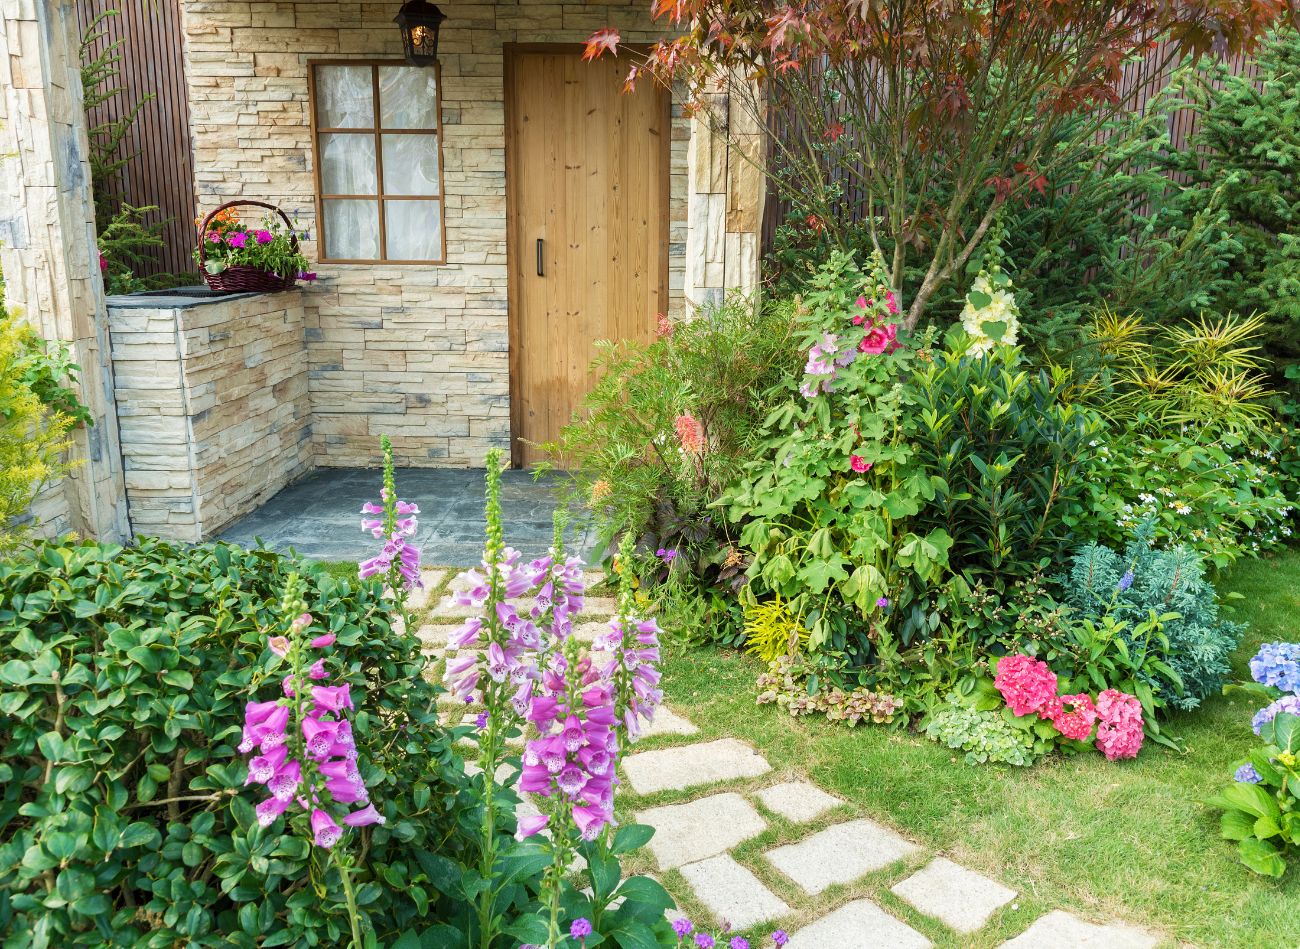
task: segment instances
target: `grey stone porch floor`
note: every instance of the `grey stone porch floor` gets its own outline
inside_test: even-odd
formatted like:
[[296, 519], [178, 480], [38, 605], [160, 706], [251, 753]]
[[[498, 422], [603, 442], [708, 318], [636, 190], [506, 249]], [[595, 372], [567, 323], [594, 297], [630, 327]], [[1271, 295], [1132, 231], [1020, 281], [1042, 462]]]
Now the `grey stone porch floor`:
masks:
[[[378, 542], [360, 528], [360, 508], [366, 500], [378, 500], [383, 475], [379, 469], [319, 469], [277, 493], [259, 509], [229, 525], [217, 535], [220, 539], [250, 547], [260, 538], [268, 548], [286, 552], [290, 547], [303, 557], [326, 561], [356, 561], [374, 554]], [[395, 474], [399, 498], [419, 504], [419, 530], [414, 540], [421, 549], [423, 563], [457, 567], [479, 564], [483, 549], [485, 483], [483, 469], [398, 469]], [[551, 542], [553, 513], [557, 507], [560, 478], [551, 476], [535, 482], [530, 471], [510, 470], [503, 473], [502, 496], [506, 543], [531, 558], [545, 552]], [[576, 511], [565, 540], [570, 549], [590, 562], [595, 536]]]

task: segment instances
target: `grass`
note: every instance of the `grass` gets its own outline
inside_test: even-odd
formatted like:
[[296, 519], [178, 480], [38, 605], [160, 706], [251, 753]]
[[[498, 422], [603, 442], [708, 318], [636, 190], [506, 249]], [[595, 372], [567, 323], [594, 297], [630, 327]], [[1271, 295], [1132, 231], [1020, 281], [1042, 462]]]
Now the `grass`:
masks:
[[[1280, 882], [1256, 876], [1235, 861], [1235, 846], [1219, 837], [1217, 813], [1202, 802], [1230, 780], [1232, 767], [1256, 741], [1248, 725], [1255, 704], [1239, 696], [1219, 697], [1168, 724], [1187, 746], [1181, 753], [1149, 745], [1135, 762], [1107, 762], [1099, 755], [1049, 759], [1030, 769], [968, 766], [948, 749], [902, 730], [867, 726], [854, 729], [753, 704], [758, 661], [731, 651], [671, 649], [663, 670], [668, 703], [700, 728], [699, 737], [647, 741], [646, 747], [732, 736], [748, 741], [774, 765], [774, 773], [750, 782], [754, 789], [791, 777], [805, 777], [845, 800], [846, 805], [821, 823], [861, 814], [893, 827], [926, 847], [926, 855], [810, 900], [760, 858], [769, 847], [805, 836], [810, 830], [772, 819], [769, 831], [733, 852], [795, 909], [787, 929], [859, 896], [869, 896], [943, 946], [992, 946], [1021, 931], [1045, 911], [1059, 907], [1097, 921], [1119, 919], [1156, 929], [1176, 943], [1253, 947], [1293, 945], [1300, 936], [1300, 871], [1293, 867]], [[937, 852], [1002, 881], [1021, 895], [976, 936], [960, 938], [897, 899], [888, 889]], [[1233, 609], [1250, 627], [1234, 661], [1234, 674], [1247, 677], [1246, 662], [1261, 641], [1300, 638], [1300, 551], [1238, 565], [1220, 580], [1220, 592], [1242, 594]], [[676, 799], [670, 794], [629, 803], [635, 809]], [[663, 880], [676, 893], [690, 893], [672, 871]], [[696, 788], [679, 799], [701, 796]], [[683, 909], [699, 912], [687, 899]]]

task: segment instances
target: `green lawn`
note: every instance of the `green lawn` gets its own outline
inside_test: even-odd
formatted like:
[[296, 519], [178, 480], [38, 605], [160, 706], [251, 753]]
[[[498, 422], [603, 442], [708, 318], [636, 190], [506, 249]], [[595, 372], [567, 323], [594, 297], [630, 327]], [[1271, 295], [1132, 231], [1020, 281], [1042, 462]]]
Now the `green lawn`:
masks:
[[[894, 827], [929, 848], [1001, 880], [1022, 894], [1015, 906], [1005, 908], [978, 937], [958, 940], [941, 926], [911, 911], [887, 889], [929, 856], [811, 900], [796, 893], [760, 860], [760, 851], [808, 832], [774, 821], [771, 830], [736, 853], [804, 915], [819, 912], [866, 894], [924, 931], [939, 945], [993, 945], [1019, 932], [1046, 909], [1063, 908], [1099, 921], [1114, 917], [1159, 929], [1174, 941], [1219, 946], [1294, 946], [1300, 938], [1300, 870], [1293, 868], [1281, 882], [1255, 876], [1236, 862], [1234, 846], [1218, 837], [1218, 815], [1202, 802], [1231, 778], [1231, 766], [1255, 741], [1248, 724], [1255, 705], [1242, 697], [1219, 697], [1167, 726], [1187, 744], [1183, 754], [1148, 745], [1137, 761], [1111, 763], [1096, 755], [1046, 761], [1031, 769], [968, 766], [946, 748], [901, 730], [866, 726], [854, 730], [817, 719], [794, 719], [772, 706], [756, 707], [754, 683], [760, 664], [733, 651], [670, 649], [664, 675], [668, 703], [700, 727], [703, 738], [733, 735], [754, 744], [782, 776], [804, 776], [849, 802], [835, 818], [860, 813]], [[1261, 640], [1300, 639], [1300, 551], [1236, 566], [1219, 584], [1221, 593], [1238, 592], [1234, 613], [1251, 625], [1235, 661], [1235, 672], [1246, 677], [1246, 663]], [[647, 745], [682, 743], [697, 739], [659, 739]], [[638, 807], [673, 799], [668, 796], [634, 803]], [[768, 775], [753, 782], [757, 787], [774, 782]]]

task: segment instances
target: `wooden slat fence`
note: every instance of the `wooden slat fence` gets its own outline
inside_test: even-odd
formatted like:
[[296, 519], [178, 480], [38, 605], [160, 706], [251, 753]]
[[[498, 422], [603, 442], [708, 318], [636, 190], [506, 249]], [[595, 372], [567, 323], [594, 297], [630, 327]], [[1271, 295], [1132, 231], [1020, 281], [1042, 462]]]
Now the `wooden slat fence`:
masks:
[[[1135, 108], [1144, 110], [1169, 83], [1176, 65], [1164, 63], [1166, 52], [1163, 42], [1146, 59], [1128, 64], [1121, 79], [1120, 95]], [[768, 188], [762, 227], [762, 247], [765, 254], [771, 250], [777, 227], [783, 223], [790, 209], [789, 202], [781, 199], [773, 187]], [[1172, 148], [1184, 148], [1197, 129], [1199, 115], [1194, 109], [1181, 109], [1167, 116]], [[800, 134], [799, 124], [793, 114], [778, 107], [771, 114], [772, 132], [777, 135], [792, 136]], [[860, 214], [865, 206], [865, 195], [860, 185], [846, 173], [844, 182], [845, 204]], [[1228, 58], [1227, 63], [1231, 72], [1252, 77], [1258, 72], [1254, 59], [1243, 54]], [[823, 130], [817, 129], [812, 133], [820, 136]]]
[[156, 97], [144, 105], [122, 145], [122, 154], [132, 156], [124, 168], [117, 198], [134, 206], [158, 205], [154, 220], [166, 220], [162, 234], [165, 242], [154, 264], [139, 269], [146, 274], [195, 271], [191, 255], [194, 245], [196, 203], [179, 6], [179, 0], [78, 0], [78, 17], [83, 36], [104, 10], [119, 10], [119, 14], [101, 19], [96, 31], [106, 34], [95, 46], [96, 53], [105, 45], [120, 40], [117, 84], [123, 91], [91, 111], [90, 126], [120, 118], [151, 92]]

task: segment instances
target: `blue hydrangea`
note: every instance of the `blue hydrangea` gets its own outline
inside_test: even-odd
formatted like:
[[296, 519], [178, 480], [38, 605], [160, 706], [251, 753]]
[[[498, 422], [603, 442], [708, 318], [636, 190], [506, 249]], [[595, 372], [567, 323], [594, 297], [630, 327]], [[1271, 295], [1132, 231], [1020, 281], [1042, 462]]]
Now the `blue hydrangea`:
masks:
[[1285, 692], [1300, 693], [1300, 643], [1276, 642], [1263, 644], [1256, 656], [1251, 659], [1249, 664], [1253, 678], [1259, 683], [1277, 688]]
[[1252, 721], [1252, 727], [1256, 735], [1260, 735], [1264, 725], [1272, 721], [1280, 712], [1286, 712], [1300, 716], [1300, 696], [1294, 695], [1286, 695], [1257, 712]]
[[1259, 784], [1262, 779], [1251, 763], [1246, 763], [1239, 767], [1234, 774], [1234, 780], [1242, 783]]

